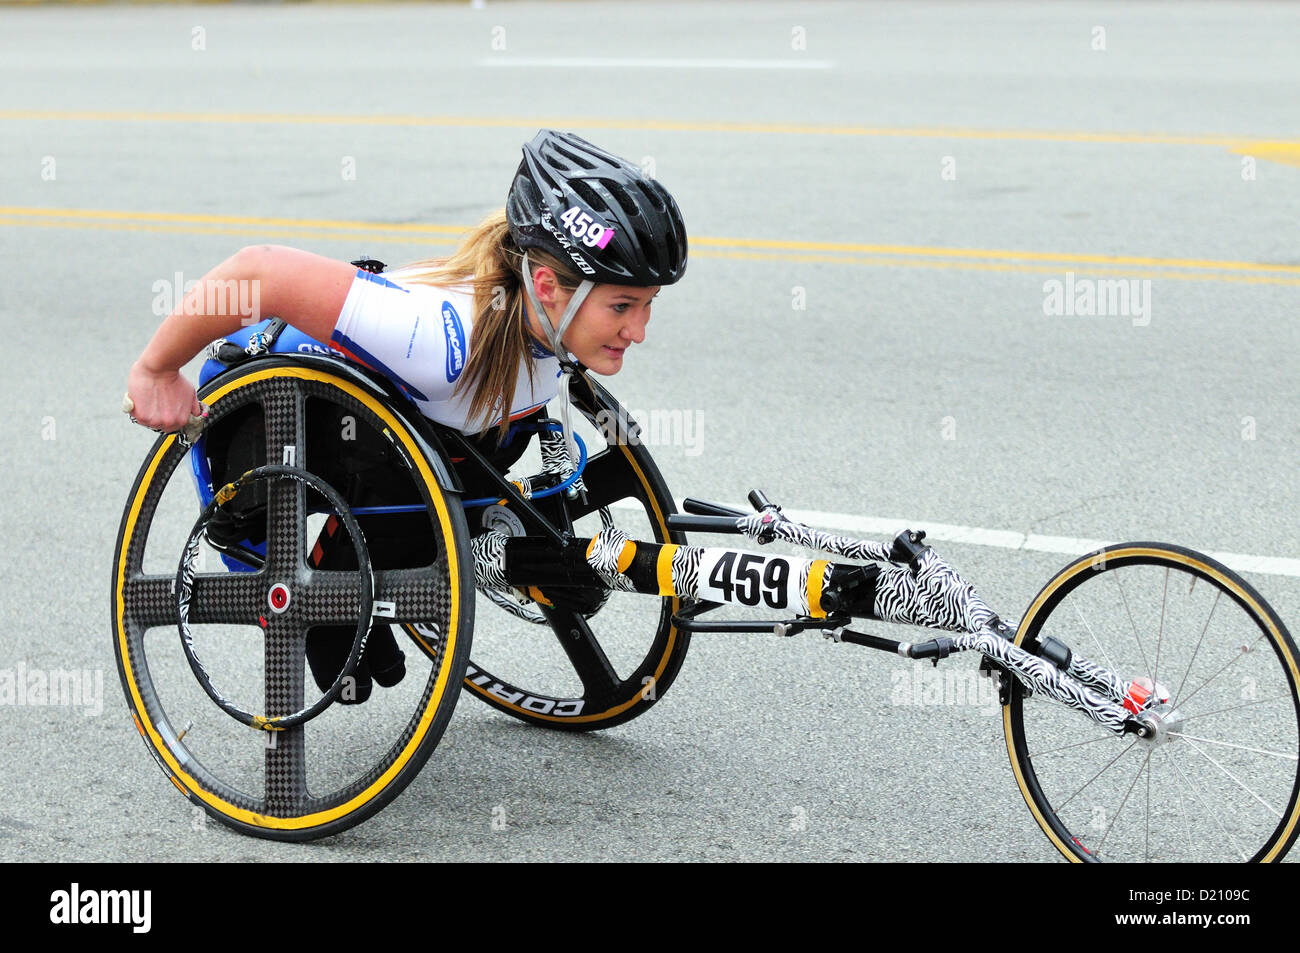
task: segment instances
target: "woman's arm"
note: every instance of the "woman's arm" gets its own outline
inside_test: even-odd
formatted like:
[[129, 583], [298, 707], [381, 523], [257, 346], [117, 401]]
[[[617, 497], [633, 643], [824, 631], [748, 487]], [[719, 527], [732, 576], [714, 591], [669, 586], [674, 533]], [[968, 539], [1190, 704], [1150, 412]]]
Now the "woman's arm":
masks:
[[135, 404], [133, 415], [142, 426], [179, 431], [200, 408], [193, 387], [178, 371], [208, 343], [273, 314], [312, 337], [328, 341], [356, 273], [354, 265], [280, 245], [247, 246], [206, 274], [196, 287], [187, 293], [163, 322], [129, 372], [127, 392]]

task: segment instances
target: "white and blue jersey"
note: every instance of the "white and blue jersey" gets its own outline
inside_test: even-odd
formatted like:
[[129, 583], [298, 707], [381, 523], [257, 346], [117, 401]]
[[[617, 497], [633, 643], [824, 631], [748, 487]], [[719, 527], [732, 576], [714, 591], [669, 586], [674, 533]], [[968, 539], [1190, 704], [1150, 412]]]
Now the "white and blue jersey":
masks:
[[[426, 417], [466, 433], [479, 432], [497, 424], [500, 418], [487, 424], [468, 419], [472, 392], [452, 394], [468, 362], [473, 328], [473, 297], [469, 289], [441, 288], [403, 279], [401, 273], [375, 274], [358, 269], [332, 334], [330, 345], [348, 357], [374, 369], [402, 387]], [[521, 356], [510, 418], [522, 417], [540, 408], [557, 395], [560, 366], [554, 354], [538, 343], [531, 342], [536, 371], [531, 383]]]
[[[291, 327], [285, 327], [271, 348], [274, 353], [315, 353], [341, 355], [377, 371], [400, 387], [427, 418], [468, 434], [489, 430], [500, 422], [500, 417], [486, 424], [469, 420], [470, 392], [452, 395], [468, 364], [474, 317], [472, 293], [467, 289], [445, 289], [402, 279], [401, 273], [375, 274], [358, 269], [328, 342], [321, 342]], [[512, 420], [535, 412], [557, 395], [561, 368], [555, 355], [538, 342], [530, 342], [535, 371], [532, 381], [521, 357], [510, 415]], [[244, 347], [252, 334], [266, 329], [268, 320], [228, 335], [226, 340]], [[209, 359], [199, 375], [202, 384], [223, 369], [223, 364]]]

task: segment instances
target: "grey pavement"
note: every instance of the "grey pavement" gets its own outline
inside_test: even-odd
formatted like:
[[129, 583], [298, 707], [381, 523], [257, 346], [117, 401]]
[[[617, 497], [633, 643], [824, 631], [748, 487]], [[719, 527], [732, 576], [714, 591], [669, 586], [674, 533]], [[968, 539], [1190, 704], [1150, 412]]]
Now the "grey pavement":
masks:
[[[1293, 4], [485, 4], [0, 8], [0, 318], [10, 359], [0, 387], [5, 571], [0, 579], [0, 666], [101, 672], [103, 710], [0, 704], [0, 860], [857, 860], [1046, 862], [1060, 859], [1025, 808], [1009, 767], [1000, 718], [973, 704], [903, 707], [891, 699], [901, 661], [817, 637], [699, 636], [673, 689], [642, 719], [581, 737], [528, 729], [466, 697], [421, 777], [375, 819], [325, 843], [273, 845], [201, 823], [140, 746], [120, 693], [109, 630], [110, 563], [123, 503], [150, 440], [118, 411], [127, 370], [155, 328], [154, 281], [197, 277], [245, 244], [272, 240], [347, 259], [363, 253], [397, 263], [451, 248], [345, 223], [469, 225], [502, 204], [522, 144], [540, 124], [559, 121], [617, 153], [648, 162], [679, 200], [698, 251], [682, 284], [662, 291], [647, 338], [608, 385], [628, 408], [688, 410], [701, 423], [701, 445], [653, 448], [672, 492], [739, 504], [754, 486], [788, 507], [1090, 539], [1157, 539], [1205, 550], [1300, 558], [1298, 292], [1300, 6]], [[1015, 618], [1067, 556], [947, 543], [940, 550], [996, 606]], [[1150, 281], [1150, 318], [1046, 316], [1044, 283], [1069, 273]], [[1300, 577], [1246, 574], [1291, 625], [1300, 624]], [[1105, 274], [1061, 255], [1157, 259]], [[130, 212], [125, 220], [54, 216], [48, 209]], [[509, 59], [586, 58], [584, 66], [507, 65]], [[608, 69], [596, 57], [636, 57], [660, 62]], [[1243, 142], [1291, 141], [1254, 158]]]

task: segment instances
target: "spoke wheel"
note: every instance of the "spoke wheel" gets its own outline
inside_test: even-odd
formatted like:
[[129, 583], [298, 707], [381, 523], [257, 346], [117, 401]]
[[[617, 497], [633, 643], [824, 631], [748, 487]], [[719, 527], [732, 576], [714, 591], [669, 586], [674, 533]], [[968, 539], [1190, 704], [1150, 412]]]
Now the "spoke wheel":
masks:
[[[611, 727], [643, 714], [663, 695], [677, 675], [689, 646], [689, 636], [671, 621], [682, 600], [627, 592], [601, 593], [555, 591], [537, 601], [547, 625], [532, 625], [483, 600], [480, 605], [475, 654], [466, 673], [465, 689], [488, 704], [530, 724], [562, 730], [583, 731]], [[538, 501], [538, 507], [559, 526], [567, 515], [578, 538], [593, 536], [603, 527], [599, 510], [605, 506], [614, 523], [633, 539], [684, 544], [684, 534], [668, 531], [665, 517], [676, 511], [670, 493], [644, 444], [626, 439], [627, 429], [608, 425], [619, 407], [598, 385], [575, 387], [574, 405], [587, 421], [577, 431], [589, 447], [606, 446], [593, 454], [582, 477], [587, 490], [587, 502], [557, 496]], [[515, 468], [521, 475], [537, 471], [537, 461], [532, 450]], [[482, 515], [470, 509], [468, 518], [479, 521]]]
[[1071, 861], [1254, 862], [1281, 860], [1296, 838], [1300, 784], [1300, 675], [1295, 644], [1275, 612], [1246, 581], [1211, 558], [1179, 547], [1153, 543], [1127, 543], [1106, 548], [1072, 563], [1045, 585], [1022, 620], [1015, 642], [1033, 651], [1041, 634], [1065, 642], [1075, 653], [1117, 674], [1126, 687], [1136, 679], [1156, 697], [1131, 703], [1158, 716], [1162, 730], [1153, 740], [1114, 735], [1054, 702], [1030, 695], [1016, 682], [1003, 716], [1008, 749], [1020, 788], [1032, 813], [1053, 844]]
[[[266, 358], [216, 378], [199, 393], [211, 409], [205, 440], [237, 424], [256, 429], [256, 464], [273, 472], [300, 467], [338, 489], [347, 508], [391, 502], [417, 506], [401, 517], [408, 532], [431, 539], [431, 559], [406, 562], [372, 553], [373, 596], [362, 571], [316, 569], [326, 531], [348, 552], [366, 553], [337, 528], [337, 507], [300, 479], [265, 480], [265, 508], [245, 526], [250, 536], [232, 551], [243, 554], [243, 563], [203, 546], [185, 558], [194, 571], [186, 616], [194, 644], [185, 648], [178, 637], [177, 564], [196, 512], [189, 451], [172, 434], [158, 438], [145, 460], [126, 504], [113, 565], [112, 622], [119, 673], [136, 728], [164, 773], [204, 814], [245, 833], [281, 840], [304, 840], [340, 832], [380, 810], [414, 778], [438, 742], [454, 707], [467, 659], [473, 623], [473, 584], [463, 512], [441, 489], [425, 443], [387, 399], [343, 367], [336, 372], [328, 363]], [[306, 641], [314, 626], [356, 626], [369, 600], [396, 624], [419, 623], [428, 655], [408, 659], [406, 678], [391, 689], [378, 689], [365, 705], [314, 707], [307, 696]], [[389, 470], [382, 501], [361, 481], [345, 488], [338, 462], [356, 446], [377, 455]], [[243, 699], [260, 699], [261, 715], [251, 727], [215, 704], [189, 662], [196, 650], [215, 681]], [[375, 523], [358, 517], [363, 540]], [[337, 681], [326, 697], [339, 696]]]

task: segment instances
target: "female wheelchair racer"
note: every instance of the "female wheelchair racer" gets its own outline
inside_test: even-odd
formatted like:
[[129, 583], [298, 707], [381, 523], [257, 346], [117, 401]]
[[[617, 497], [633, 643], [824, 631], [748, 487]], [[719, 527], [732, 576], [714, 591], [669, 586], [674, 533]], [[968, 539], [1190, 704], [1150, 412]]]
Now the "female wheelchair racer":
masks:
[[[657, 289], [680, 279], [686, 267], [687, 237], [679, 210], [669, 192], [634, 166], [576, 136], [545, 130], [527, 144], [503, 212], [492, 216], [472, 232], [450, 260], [418, 262], [380, 277], [376, 262], [343, 263], [288, 249], [249, 247], [204, 277], [203, 282], [258, 281], [260, 302], [281, 319], [233, 332], [211, 348], [199, 383], [254, 351], [334, 354], [373, 368], [398, 385], [432, 421], [480, 437], [475, 443], [501, 473], [523, 454], [548, 401], [559, 394], [565, 423], [561, 436], [576, 464], [576, 450], [568, 429], [568, 391], [576, 362], [600, 374], [617, 374], [629, 347], [642, 341]], [[194, 316], [184, 304], [161, 327], [131, 372], [128, 391], [136, 421], [165, 431], [179, 429], [188, 415], [201, 413], [193, 389], [177, 371], [214, 330], [227, 331], [217, 316]], [[205, 449], [219, 485], [261, 461], [266, 435], [251, 405], [207, 437]], [[381, 497], [383, 475], [391, 471], [381, 447], [367, 442], [364, 431], [359, 441], [339, 441], [317, 458], [330, 461], [326, 481], [354, 498], [364, 489]], [[377, 624], [339, 702], [365, 702], [373, 680], [387, 687], [402, 679], [404, 658], [387, 625]], [[416, 558], [428, 545], [399, 513], [366, 514], [360, 524], [377, 565]], [[349, 657], [353, 626], [317, 626], [307, 639], [307, 657], [320, 690], [327, 690]], [[249, 526], [265, 519], [265, 490], [260, 487], [242, 501], [240, 520], [222, 511], [207, 536], [219, 542], [248, 541]], [[317, 567], [349, 569], [351, 550], [329, 525]], [[343, 429], [340, 420], [320, 418], [310, 428], [318, 451]], [[214, 474], [199, 474], [200, 494]], [[230, 556], [230, 568], [250, 568]]]
[[[590, 455], [569, 417], [615, 421], [618, 435], [634, 431], [619, 403], [582, 370], [617, 373], [627, 347], [641, 339], [655, 288], [680, 278], [687, 248], [677, 207], [657, 183], [578, 138], [543, 132], [527, 147], [504, 213], [483, 224], [453, 258], [380, 275], [286, 249], [248, 249], [207, 277], [261, 279], [267, 308], [291, 319], [242, 329], [171, 315], [132, 372], [129, 397], [139, 422], [174, 432], [204, 408], [175, 371], [219, 329], [200, 391], [212, 410], [206, 426], [158, 438], [129, 496], [114, 562], [113, 619], [120, 674], [138, 732], [171, 781], [208, 814], [245, 833], [291, 841], [326, 836], [365, 820], [398, 794], [426, 761], [448, 722], [459, 686], [524, 722], [569, 730], [604, 728], [638, 716], [664, 694], [679, 670], [692, 632], [822, 632], [831, 639], [932, 661], [973, 649], [999, 688], [1008, 753], [1023, 797], [1047, 837], [1068, 858], [1280, 860], [1300, 831], [1300, 668], [1286, 627], [1251, 585], [1211, 558], [1165, 543], [1118, 543], [1070, 564], [1046, 584], [1017, 626], [1007, 624], [915, 533], [904, 531], [888, 546], [820, 532], [793, 522], [755, 491], [753, 515], [687, 499], [681, 516], [644, 447], [615, 438]], [[476, 588], [504, 610], [552, 630], [582, 688], [561, 692], [479, 657], [469, 658]], [[221, 693], [195, 645], [192, 626], [256, 621], [263, 633], [265, 714], [252, 714]], [[320, 762], [342, 757], [333, 702], [360, 701], [366, 673], [415, 712], [353, 772], [321, 775]], [[205, 505], [171, 576], [148, 572], [142, 561], [169, 477], [189, 459]], [[880, 565], [859, 565], [687, 546], [682, 531], [743, 533], [762, 543], [778, 540]], [[234, 721], [216, 718], [160, 684], [167, 668], [146, 633], [180, 627], [186, 662], [206, 697]], [[914, 645], [848, 630], [857, 617], [958, 632]], [[786, 610], [797, 617], [772, 624], [698, 619], [722, 603]], [[249, 733], [222, 736], [229, 725], [252, 726], [270, 741], [255, 770], [222, 759], [224, 744], [246, 747]], [[640, 633], [637, 652], [611, 661], [602, 624]], [[506, 479], [535, 431], [544, 472]], [[618, 592], [639, 592], [658, 617], [628, 625]], [[200, 540], [221, 551], [230, 573], [196, 573]], [[304, 655], [324, 695], [305, 704]], [[308, 514], [329, 515], [313, 545], [303, 532]], [[403, 661], [388, 626], [406, 634], [417, 653]], [[558, 395], [560, 421], [541, 419], [541, 405]], [[414, 662], [427, 677], [398, 679], [401, 665]], [[518, 638], [512, 665], [536, 647]], [[284, 269], [313, 278], [277, 285]], [[1142, 800], [1129, 796], [1146, 776]]]

